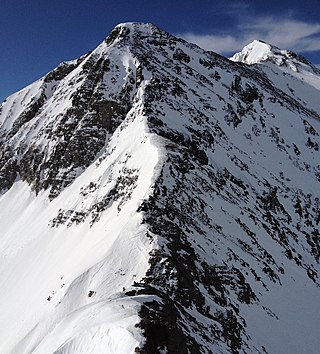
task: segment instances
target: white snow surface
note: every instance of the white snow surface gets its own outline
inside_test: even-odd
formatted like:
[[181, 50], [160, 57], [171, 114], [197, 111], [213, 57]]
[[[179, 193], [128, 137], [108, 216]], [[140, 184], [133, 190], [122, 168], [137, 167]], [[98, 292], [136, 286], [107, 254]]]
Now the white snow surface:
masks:
[[[0, 301], [1, 305], [0, 318], [0, 353], [97, 353], [130, 353], [141, 344], [142, 338], [140, 332], [134, 326], [138, 321], [139, 302], [124, 295], [124, 289], [129, 290], [132, 283], [141, 279], [148, 268], [148, 253], [154, 246], [145, 236], [146, 229], [141, 223], [141, 217], [136, 211], [141, 202], [148, 196], [156, 175], [159, 153], [158, 143], [152, 137], [145, 124], [145, 117], [138, 114], [140, 107], [136, 107], [127, 115], [131, 125], [126, 127], [126, 122], [115, 132], [102, 157], [85, 170], [80, 176], [55, 199], [49, 203], [46, 191], [36, 196], [25, 182], [18, 181], [0, 199], [0, 275]], [[58, 228], [50, 227], [50, 223], [58, 214], [60, 209], [80, 210], [89, 206], [113, 187], [115, 181], [125, 168], [139, 171], [136, 187], [132, 191], [130, 200], [123, 204], [113, 203], [103, 214], [99, 222], [90, 227], [88, 222], [73, 227], [63, 226]], [[81, 191], [85, 190], [92, 181], [99, 182], [100, 188], [83, 198]], [[10, 101], [22, 94], [18, 92]]]
[[258, 62], [266, 60], [272, 54], [272, 50], [270, 45], [266, 43], [256, 40], [254, 40], [254, 41], [244, 47], [241, 52], [234, 54], [229, 60], [243, 62], [250, 65]]

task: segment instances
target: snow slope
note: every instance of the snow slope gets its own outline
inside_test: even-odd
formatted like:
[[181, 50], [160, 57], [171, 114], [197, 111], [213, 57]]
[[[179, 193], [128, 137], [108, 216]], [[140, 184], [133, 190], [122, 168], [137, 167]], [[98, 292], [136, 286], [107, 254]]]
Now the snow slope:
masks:
[[[142, 111], [143, 103], [141, 99], [146, 82], [142, 83], [136, 94], [136, 101], [120, 126], [101, 150], [100, 157], [82, 172], [71, 185], [66, 188], [50, 203], [47, 190], [35, 193], [26, 182], [18, 179], [0, 199], [1, 249], [1, 289], [0, 298], [3, 305], [1, 309], [1, 353], [118, 353], [133, 352], [135, 347], [142, 341], [141, 335], [134, 325], [138, 322], [138, 310], [140, 303], [151, 296], [128, 297], [124, 295], [124, 289], [129, 289], [134, 281], [143, 278], [148, 266], [148, 252], [155, 246], [146, 236], [146, 227], [141, 224], [141, 215], [135, 211], [149, 193], [157, 173], [157, 165], [160, 159], [157, 142], [148, 131]], [[42, 111], [30, 124], [37, 125], [33, 121], [42, 120], [39, 130], [26, 128], [19, 138], [38, 145], [54, 144], [43, 139], [45, 127], [51, 117], [56, 118], [68, 105], [68, 95], [65, 91], [66, 80], [72, 80], [74, 76], [67, 78], [56, 87], [54, 96], [50, 97]], [[11, 104], [11, 110], [3, 110], [3, 131], [12, 127], [12, 117], [18, 117], [29, 100], [35, 100], [38, 91], [43, 83], [43, 79], [7, 99], [4, 108]], [[88, 213], [85, 222], [78, 224], [77, 215]], [[64, 208], [68, 212], [60, 227], [55, 226], [61, 221], [61, 212]], [[115, 191], [117, 186], [117, 198], [106, 198]], [[56, 99], [56, 95], [67, 99]], [[122, 61], [128, 60], [124, 54]], [[103, 211], [100, 216], [99, 206]]]
[[319, 153], [320, 112], [319, 107], [319, 71], [304, 59], [290, 52], [256, 41], [229, 60], [172, 36], [150, 24], [126, 23], [120, 25], [92, 52], [74, 61], [64, 63], [40, 80], [8, 98], [0, 107], [0, 258], [0, 352], [5, 353], [224, 353], [316, 354], [320, 344], [316, 329], [320, 327], [319, 295], [319, 229], [320, 215], [319, 186], [320, 176]]
[[[29, 353], [72, 352], [100, 353], [107, 344], [108, 352], [118, 353], [136, 346], [139, 335], [135, 334], [134, 325], [137, 321], [137, 307], [140, 299], [132, 300], [123, 296], [123, 288], [129, 288], [135, 279], [140, 279], [146, 271], [148, 262], [147, 255], [151, 247], [149, 240], [145, 238], [145, 229], [141, 224], [141, 218], [135, 211], [147, 194], [153, 180], [155, 167], [158, 162], [158, 151], [146, 130], [143, 116], [130, 117], [132, 121], [129, 129], [124, 130], [110, 142], [108, 159], [102, 159], [98, 166], [93, 164], [52, 202], [48, 202], [48, 193], [43, 192], [36, 197], [27, 184], [21, 181], [17, 182], [1, 199], [1, 274], [5, 275], [1, 280], [1, 304], [13, 303], [1, 310], [1, 323], [7, 323], [1, 331], [1, 352]], [[50, 222], [56, 218], [62, 208], [79, 212], [93, 205], [109, 192], [126, 169], [133, 171], [138, 178], [133, 185], [126, 189], [118, 202], [112, 203], [104, 213], [98, 223], [92, 225], [88, 222], [72, 227], [64, 225], [60, 228], [50, 227]], [[125, 197], [130, 199], [123, 204]]]
[[256, 69], [265, 73], [274, 86], [280, 89], [287, 94], [292, 96], [303, 104], [315, 110], [315, 112], [319, 112], [318, 92], [313, 89], [320, 90], [320, 70], [303, 57], [288, 50], [282, 50], [264, 42], [255, 40], [243, 48], [241, 52], [235, 54], [230, 60], [237, 62], [241, 62], [249, 65], [253, 65]]

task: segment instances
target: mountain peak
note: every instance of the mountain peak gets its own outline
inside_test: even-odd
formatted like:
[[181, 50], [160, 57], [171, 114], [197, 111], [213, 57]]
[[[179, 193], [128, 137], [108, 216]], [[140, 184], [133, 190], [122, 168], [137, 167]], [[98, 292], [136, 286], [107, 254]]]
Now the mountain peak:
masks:
[[117, 25], [116, 25], [111, 33], [114, 31], [124, 31], [128, 33], [143, 33], [149, 35], [153, 34], [155, 32], [166, 32], [157, 26], [151, 23], [137, 22], [124, 22]]
[[147, 29], [153, 29], [158, 28], [157, 26], [151, 23], [139, 22], [122, 22], [124, 23], [120, 23], [114, 27], [117, 28], [125, 28], [135, 30], [139, 30], [143, 31]]
[[319, 75], [320, 71], [311, 63], [304, 57], [289, 50], [281, 49], [274, 45], [272, 45], [261, 40], [254, 40], [244, 47], [240, 52], [236, 53], [229, 59], [236, 62], [241, 62], [250, 65], [265, 62], [272, 62], [278, 65], [278, 66], [287, 67], [293, 71], [298, 72], [302, 70], [314, 73]]
[[[239, 65], [176, 37], [149, 23], [129, 22], [119, 24], [101, 44], [90, 53], [70, 62], [65, 62], [39, 80], [9, 97], [0, 107], [0, 314], [0, 340], [2, 353], [176, 353], [318, 353], [320, 317], [315, 308], [320, 292], [319, 271], [320, 250], [319, 239], [320, 208], [319, 193], [320, 76], [304, 74], [310, 67], [293, 54], [260, 41], [251, 43], [238, 61], [268, 62], [257, 66]], [[293, 72], [289, 66], [281, 65], [281, 58], [297, 65], [299, 72]]]
[[144, 39], [150, 37], [170, 37], [170, 34], [151, 23], [135, 22], [123, 22], [125, 23], [120, 23], [114, 27], [110, 34], [106, 37], [103, 43], [107, 44], [108, 48], [111, 44], [117, 43], [121, 40], [125, 40], [125, 42], [129, 41], [134, 44], [135, 47], [139, 47], [139, 43]]
[[263, 61], [267, 61], [270, 57], [277, 53], [281, 52], [280, 49], [265, 42], [261, 40], [254, 40], [243, 48], [240, 52], [236, 53], [230, 58], [232, 61], [241, 62], [251, 65], [252, 64], [258, 63]]

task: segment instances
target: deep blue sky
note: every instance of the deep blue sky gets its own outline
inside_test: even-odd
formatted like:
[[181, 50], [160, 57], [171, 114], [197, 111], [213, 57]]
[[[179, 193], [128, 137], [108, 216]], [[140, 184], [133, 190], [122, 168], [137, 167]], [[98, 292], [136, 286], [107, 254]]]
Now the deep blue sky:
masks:
[[108, 34], [117, 23], [132, 21], [151, 22], [174, 34], [178, 34], [205, 47], [227, 55], [239, 50], [254, 38], [266, 40], [283, 48], [298, 51], [316, 64], [320, 63], [320, 0], [281, 0], [273, 1], [247, 0], [240, 1], [218, 0], [187, 0], [183, 1], [165, 0], [113, 0], [109, 1], [97, 0], [0, 0], [0, 101], [10, 94], [22, 88], [51, 70], [62, 61], [73, 59], [95, 48]]

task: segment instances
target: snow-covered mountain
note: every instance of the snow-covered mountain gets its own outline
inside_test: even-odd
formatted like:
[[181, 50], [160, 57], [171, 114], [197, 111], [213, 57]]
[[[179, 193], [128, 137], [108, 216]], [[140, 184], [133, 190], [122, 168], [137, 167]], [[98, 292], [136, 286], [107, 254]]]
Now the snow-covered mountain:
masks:
[[320, 119], [320, 71], [303, 57], [256, 40], [230, 60], [177, 38], [150, 24], [125, 23], [117, 26], [95, 50], [76, 60], [63, 63], [39, 80], [6, 99], [0, 107], [0, 349], [1, 353], [77, 354], [130, 353], [223, 353], [316, 354], [320, 345], [319, 271], [320, 173], [319, 145]]

